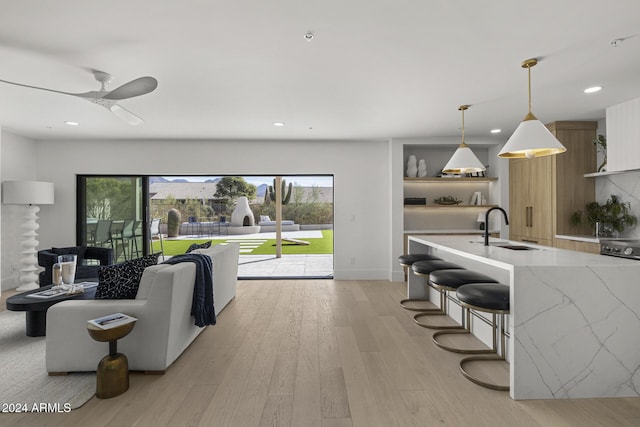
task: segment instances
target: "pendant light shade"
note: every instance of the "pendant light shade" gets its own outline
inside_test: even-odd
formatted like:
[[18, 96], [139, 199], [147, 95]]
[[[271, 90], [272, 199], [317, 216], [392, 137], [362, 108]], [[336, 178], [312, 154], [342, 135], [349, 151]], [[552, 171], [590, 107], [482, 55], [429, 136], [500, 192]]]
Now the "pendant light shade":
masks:
[[531, 111], [531, 68], [537, 64], [537, 59], [529, 59], [522, 62], [522, 67], [528, 69], [528, 85], [529, 107], [528, 113], [516, 129], [498, 155], [498, 157], [509, 158], [531, 158], [559, 154], [567, 150], [553, 135], [546, 127], [546, 126], [535, 117]]
[[468, 109], [469, 105], [463, 105], [458, 108], [462, 113], [462, 141], [461, 143], [451, 158], [442, 170], [443, 173], [456, 173], [460, 174], [467, 173], [472, 173], [485, 171], [485, 167], [475, 155], [469, 146], [465, 143], [464, 136], [464, 111]]

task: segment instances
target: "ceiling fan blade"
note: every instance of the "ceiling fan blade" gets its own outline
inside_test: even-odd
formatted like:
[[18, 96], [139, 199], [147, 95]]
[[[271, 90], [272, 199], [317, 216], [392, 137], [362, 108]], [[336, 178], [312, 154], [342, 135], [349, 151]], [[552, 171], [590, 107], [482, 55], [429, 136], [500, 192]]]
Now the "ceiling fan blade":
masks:
[[115, 104], [107, 108], [111, 111], [119, 118], [131, 125], [134, 126], [141, 124], [144, 121], [142, 119], [133, 113], [117, 104]]
[[63, 94], [77, 96], [83, 96], [89, 94], [93, 93], [92, 92], [88, 92], [87, 94], [80, 94], [62, 91], [47, 88], [35, 86], [19, 83], [3, 80], [0, 79], [0, 82], [18, 86], [30, 88], [40, 90]]
[[114, 100], [120, 100], [140, 96], [151, 92], [156, 89], [158, 83], [155, 78], [146, 76], [131, 81], [105, 94], [102, 98]]

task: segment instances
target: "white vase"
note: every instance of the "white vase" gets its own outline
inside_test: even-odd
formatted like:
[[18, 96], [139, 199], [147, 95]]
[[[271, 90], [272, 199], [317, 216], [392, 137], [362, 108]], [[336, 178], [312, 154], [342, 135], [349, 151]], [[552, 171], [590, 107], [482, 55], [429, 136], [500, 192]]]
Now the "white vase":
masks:
[[418, 170], [417, 165], [417, 160], [415, 156], [416, 155], [410, 155], [407, 163], [407, 167], [406, 174], [407, 172], [407, 177], [416, 177], [417, 175]]
[[418, 166], [417, 175], [419, 177], [424, 177], [427, 175], [427, 171], [426, 164], [424, 159], [420, 159], [419, 162]]

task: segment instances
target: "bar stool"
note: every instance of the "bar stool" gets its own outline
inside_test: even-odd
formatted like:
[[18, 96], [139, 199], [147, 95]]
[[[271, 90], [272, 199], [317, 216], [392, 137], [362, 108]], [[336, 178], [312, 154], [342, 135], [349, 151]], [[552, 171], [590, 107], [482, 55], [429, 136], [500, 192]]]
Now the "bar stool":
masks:
[[[429, 286], [428, 276], [435, 271], [442, 270], [463, 269], [463, 267], [457, 264], [439, 259], [437, 260], [426, 260], [414, 262], [411, 267], [413, 273], [418, 276], [426, 276], [427, 280], [426, 285]], [[435, 329], [458, 329], [462, 327], [458, 326], [438, 326], [421, 323], [418, 319], [424, 316], [439, 315], [446, 315], [445, 302], [445, 296], [443, 292], [439, 290], [440, 298], [440, 307], [433, 309], [424, 309], [419, 313], [414, 316], [414, 321], [419, 325], [426, 328]]]
[[[410, 268], [414, 263], [418, 261], [433, 260], [440, 260], [440, 258], [436, 256], [428, 254], [405, 254], [398, 257], [398, 260], [401, 266], [405, 268]], [[400, 301], [400, 305], [405, 309], [411, 311], [424, 311], [425, 309], [410, 307], [404, 304], [412, 302], [424, 302], [429, 300], [417, 299], [413, 299], [404, 299]]]
[[[477, 283], [460, 286], [456, 291], [457, 297], [461, 304], [469, 310], [473, 310], [490, 313], [492, 314], [493, 350], [494, 356], [472, 356], [462, 359], [459, 364], [461, 372], [465, 378], [481, 386], [492, 389], [504, 391], [509, 390], [509, 386], [500, 385], [486, 382], [475, 377], [466, 371], [465, 364], [475, 361], [484, 362], [496, 362], [505, 361], [506, 338], [505, 327], [505, 315], [509, 313], [510, 306], [509, 297], [509, 287], [505, 285], [497, 283]], [[498, 354], [497, 341], [498, 329], [496, 316], [500, 316], [500, 354]]]
[[[429, 276], [429, 285], [441, 292], [446, 302], [448, 292], [455, 292], [460, 287], [467, 284], [478, 283], [498, 283], [496, 280], [486, 275], [477, 272], [464, 269], [454, 269], [452, 270], [437, 270], [432, 272]], [[450, 334], [470, 334], [471, 314], [470, 310], [466, 309], [464, 305], [460, 304], [462, 310], [461, 315], [461, 325], [459, 328], [451, 327], [447, 330], [443, 330], [433, 333], [432, 340], [435, 345], [448, 351], [459, 353], [472, 354], [483, 354], [496, 352], [488, 349], [468, 349], [452, 347], [443, 344], [438, 341], [439, 336]], [[447, 314], [447, 305], [445, 304], [442, 310]]]

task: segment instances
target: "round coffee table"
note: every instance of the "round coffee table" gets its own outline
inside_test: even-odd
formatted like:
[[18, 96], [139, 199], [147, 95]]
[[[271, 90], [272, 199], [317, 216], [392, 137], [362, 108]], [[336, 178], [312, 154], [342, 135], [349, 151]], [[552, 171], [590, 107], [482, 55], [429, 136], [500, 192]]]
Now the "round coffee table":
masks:
[[[81, 300], [94, 299], [96, 290], [96, 287], [89, 288], [82, 293], [70, 295], [65, 294], [44, 299], [39, 299], [26, 296], [30, 294], [50, 289], [54, 285], [49, 285], [15, 295], [6, 299], [6, 309], [13, 311], [26, 311], [26, 335], [32, 337], [46, 336], [46, 313], [49, 307], [59, 302], [72, 299], [79, 299]], [[93, 281], [97, 282], [97, 280], [84, 279], [82, 282], [89, 282]]]
[[100, 360], [96, 373], [96, 397], [102, 399], [111, 398], [120, 395], [129, 389], [129, 381], [128, 360], [126, 355], [117, 352], [117, 340], [124, 337], [129, 334], [135, 325], [134, 321], [108, 329], [102, 329], [90, 323], [87, 323], [87, 329], [90, 336], [96, 341], [109, 343], [109, 354], [105, 356]]

